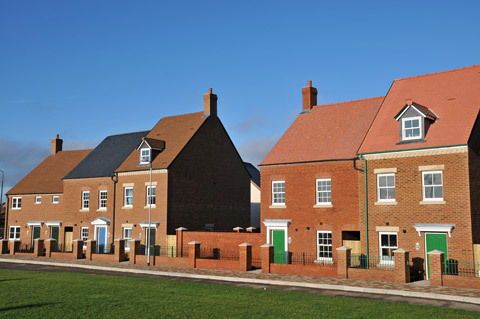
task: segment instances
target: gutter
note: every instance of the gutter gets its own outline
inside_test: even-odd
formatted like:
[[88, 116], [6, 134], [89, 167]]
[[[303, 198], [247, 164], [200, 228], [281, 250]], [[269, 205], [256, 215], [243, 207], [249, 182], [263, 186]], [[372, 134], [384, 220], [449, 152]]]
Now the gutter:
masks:
[[118, 176], [116, 172], [115, 171], [113, 176], [111, 176], [111, 179], [114, 185], [113, 190], [113, 203], [112, 222], [113, 225], [112, 230], [112, 243], [114, 243], [115, 239], [115, 222], [116, 204], [116, 185], [118, 181]]

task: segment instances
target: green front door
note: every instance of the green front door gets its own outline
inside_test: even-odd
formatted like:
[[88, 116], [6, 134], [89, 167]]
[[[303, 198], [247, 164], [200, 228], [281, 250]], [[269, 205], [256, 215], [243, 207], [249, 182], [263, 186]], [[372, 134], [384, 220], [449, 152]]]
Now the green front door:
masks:
[[40, 238], [40, 227], [36, 226], [33, 227], [32, 238], [32, 248], [34, 247], [34, 243], [35, 239]]
[[428, 252], [435, 250], [443, 251], [445, 253], [444, 258], [445, 262], [447, 259], [447, 239], [446, 234], [427, 234], [429, 233], [425, 234], [426, 238], [426, 246], [427, 258], [426, 256], [427, 264], [427, 279], [431, 278], [430, 277], [429, 260]]
[[51, 238], [55, 239], [56, 241], [55, 246], [55, 250], [56, 252], [57, 248], [59, 237], [59, 227], [57, 226], [52, 226], [51, 229]]
[[285, 260], [285, 231], [283, 230], [272, 230], [272, 243], [275, 247], [274, 248], [274, 263], [286, 263]]

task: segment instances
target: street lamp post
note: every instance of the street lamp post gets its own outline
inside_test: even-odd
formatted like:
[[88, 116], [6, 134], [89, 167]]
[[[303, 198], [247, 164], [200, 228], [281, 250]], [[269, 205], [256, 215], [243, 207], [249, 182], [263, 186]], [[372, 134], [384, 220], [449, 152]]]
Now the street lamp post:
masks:
[[152, 195], [152, 168], [151, 153], [150, 155], [150, 189], [149, 187], [150, 195], [147, 190], [147, 198], [149, 206], [149, 218], [148, 223], [147, 242], [147, 265], [150, 266], [150, 250], [151, 244], [150, 246], [151, 232], [151, 215]]

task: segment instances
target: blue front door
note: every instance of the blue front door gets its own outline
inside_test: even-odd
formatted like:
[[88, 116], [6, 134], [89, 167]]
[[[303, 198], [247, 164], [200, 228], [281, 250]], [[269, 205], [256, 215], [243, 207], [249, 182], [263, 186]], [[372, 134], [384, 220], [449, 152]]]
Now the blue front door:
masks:
[[98, 245], [98, 253], [105, 253], [106, 245], [106, 228], [104, 227], [100, 227], [99, 226], [97, 235]]

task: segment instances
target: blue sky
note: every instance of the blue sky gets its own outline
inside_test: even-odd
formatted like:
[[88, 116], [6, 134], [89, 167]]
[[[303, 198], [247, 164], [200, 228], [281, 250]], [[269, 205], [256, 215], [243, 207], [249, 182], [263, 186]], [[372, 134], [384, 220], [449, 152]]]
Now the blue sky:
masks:
[[92, 148], [108, 135], [152, 128], [161, 117], [203, 110], [203, 95], [210, 86], [219, 97], [219, 116], [244, 159], [257, 165], [301, 110], [301, 89], [310, 79], [319, 92], [318, 103], [329, 103], [385, 95], [393, 79], [480, 64], [480, 31], [480, 1], [275, 1], [1, 1], [0, 9], [0, 168], [6, 171], [5, 192], [34, 167], [50, 152], [50, 140], [57, 132], [63, 137], [65, 149]]

